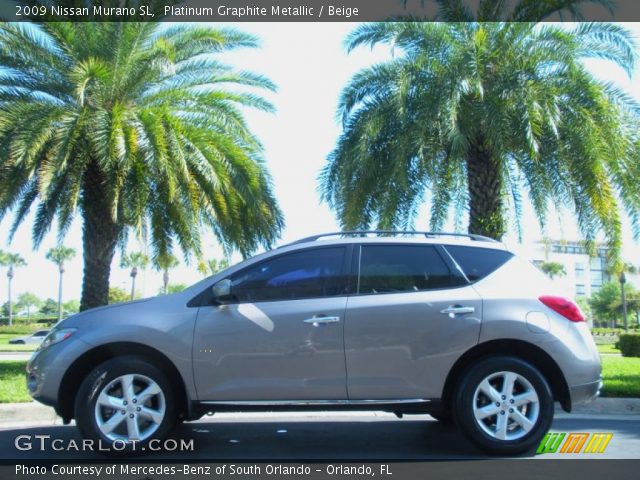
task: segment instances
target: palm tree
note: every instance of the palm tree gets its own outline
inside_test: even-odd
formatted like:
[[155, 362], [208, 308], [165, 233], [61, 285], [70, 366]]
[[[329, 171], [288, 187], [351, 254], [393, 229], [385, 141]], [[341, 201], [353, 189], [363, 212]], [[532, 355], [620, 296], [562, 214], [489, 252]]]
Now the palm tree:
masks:
[[273, 106], [251, 90], [275, 90], [274, 84], [261, 75], [233, 69], [216, 60], [215, 54], [241, 47], [256, 47], [255, 37], [233, 30], [204, 25], [180, 24], [169, 26], [151, 22], [50, 23], [0, 23], [0, 68], [4, 75], [0, 87], [0, 221], [9, 210], [15, 213], [11, 236], [24, 219], [31, 205], [38, 204], [32, 234], [37, 247], [55, 220], [62, 239], [76, 214], [82, 216], [84, 269], [81, 310], [107, 304], [111, 263], [117, 245], [124, 246], [129, 232], [150, 240], [152, 258], [169, 255], [178, 245], [187, 258], [192, 254], [201, 258], [201, 226], [209, 227], [224, 247], [246, 255], [260, 246], [269, 246], [279, 235], [284, 224], [262, 156], [262, 147], [248, 127], [241, 112], [246, 106], [271, 112]]
[[131, 289], [131, 300], [133, 300], [135, 295], [135, 283], [139, 268], [144, 269], [146, 268], [149, 262], [148, 256], [141, 252], [133, 252], [123, 256], [121, 260], [121, 268], [131, 268], [130, 276], [132, 280]]
[[628, 332], [628, 301], [625, 290], [625, 286], [627, 282], [626, 273], [636, 274], [638, 270], [635, 265], [627, 262], [624, 262], [617, 272], [620, 285], [621, 299], [621, 305], [623, 317], [624, 330]]
[[631, 74], [636, 60], [634, 39], [623, 27], [609, 24], [580, 24], [572, 29], [531, 23], [378, 23], [360, 25], [346, 40], [347, 49], [387, 42], [401, 52], [392, 59], [358, 72], [344, 90], [338, 106], [344, 129], [320, 176], [322, 196], [337, 212], [343, 227], [350, 229], [367, 227], [374, 223], [380, 228], [402, 228], [411, 227], [428, 190], [431, 198], [430, 228], [441, 229], [453, 205], [458, 224], [468, 210], [469, 219], [468, 232], [500, 239], [506, 231], [508, 210], [514, 211], [518, 229], [523, 191], [527, 193], [542, 226], [551, 201], [556, 207], [573, 207], [581, 231], [591, 246], [595, 233], [603, 229], [611, 246], [612, 258], [619, 258], [621, 239], [620, 204], [631, 215], [636, 233], [640, 235], [640, 189], [636, 188], [640, 172], [639, 105], [613, 85], [595, 80], [581, 61], [594, 57], [608, 60]]
[[64, 245], [58, 245], [58, 246], [49, 250], [46, 254], [46, 258], [58, 266], [59, 274], [58, 297], [58, 321], [62, 320], [62, 295], [63, 275], [65, 271], [64, 263], [74, 258], [76, 254], [75, 249], [63, 246]]
[[162, 290], [165, 295], [169, 293], [169, 270], [179, 265], [178, 259], [172, 254], [158, 256], [154, 260], [154, 268], [158, 271], [163, 272], [163, 288]]
[[556, 262], [543, 262], [540, 266], [540, 270], [552, 279], [559, 277], [566, 276], [566, 270], [564, 265], [560, 263]]
[[[0, 249], [0, 267], [3, 267], [7, 265], [6, 260], [7, 254], [4, 250]], [[3, 315], [9, 316], [10, 310], [10, 302], [6, 302], [2, 309]], [[6, 306], [6, 314], [4, 313], [5, 311], [5, 304]]]
[[0, 266], [8, 267], [7, 273], [8, 283], [8, 321], [9, 325], [12, 325], [13, 314], [12, 295], [11, 285], [15, 272], [15, 268], [26, 266], [26, 261], [18, 254], [11, 253], [0, 251]]
[[30, 292], [25, 292], [20, 294], [18, 298], [17, 306], [19, 310], [26, 309], [27, 311], [27, 319], [29, 323], [31, 320], [31, 315], [32, 311], [31, 309], [35, 307], [37, 309], [41, 304], [40, 298], [36, 295]]

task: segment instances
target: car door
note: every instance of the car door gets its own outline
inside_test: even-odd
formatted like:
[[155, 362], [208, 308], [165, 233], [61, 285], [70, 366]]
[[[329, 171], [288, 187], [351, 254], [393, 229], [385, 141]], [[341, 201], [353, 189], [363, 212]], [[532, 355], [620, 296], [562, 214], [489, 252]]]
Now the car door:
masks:
[[230, 304], [200, 307], [195, 329], [193, 353], [194, 372], [199, 399], [207, 401], [252, 402], [347, 399], [344, 354], [343, 324], [346, 305], [347, 269], [346, 246], [330, 246], [298, 250], [273, 257], [230, 275], [233, 300]]
[[354, 255], [354, 273], [358, 275], [357, 290], [348, 300], [345, 328], [345, 347], [348, 392], [350, 400], [430, 399], [439, 397], [447, 374], [453, 364], [463, 352], [478, 342], [483, 302], [444, 250], [435, 245], [415, 244], [362, 244]]

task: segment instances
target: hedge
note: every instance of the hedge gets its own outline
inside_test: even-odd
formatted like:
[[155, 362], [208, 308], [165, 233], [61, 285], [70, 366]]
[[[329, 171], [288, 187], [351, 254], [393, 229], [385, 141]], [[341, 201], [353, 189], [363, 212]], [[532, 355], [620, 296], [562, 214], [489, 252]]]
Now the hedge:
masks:
[[7, 334], [24, 335], [29, 334], [37, 330], [42, 329], [46, 329], [51, 328], [51, 324], [45, 323], [37, 323], [25, 324], [19, 323], [11, 326], [5, 325], [0, 325], [0, 334]]
[[[624, 328], [606, 328], [596, 327], [591, 329], [592, 336], [615, 336], [626, 333]], [[638, 328], [636, 325], [628, 327], [631, 333], [639, 333]]]
[[616, 336], [622, 333], [624, 333], [624, 329], [612, 328], [608, 328], [596, 327], [591, 329], [591, 331], [592, 335], [597, 336]]
[[[20, 326], [29, 328], [31, 326], [35, 324], [45, 325], [48, 327], [53, 325], [58, 321], [57, 317], [34, 316], [29, 319], [22, 317], [14, 317], [13, 322], [13, 326]], [[8, 317], [0, 317], [0, 327], [10, 327], [8, 324]]]
[[621, 352], [622, 356], [629, 357], [640, 357], [640, 334], [620, 334], [619, 339], [617, 345]]

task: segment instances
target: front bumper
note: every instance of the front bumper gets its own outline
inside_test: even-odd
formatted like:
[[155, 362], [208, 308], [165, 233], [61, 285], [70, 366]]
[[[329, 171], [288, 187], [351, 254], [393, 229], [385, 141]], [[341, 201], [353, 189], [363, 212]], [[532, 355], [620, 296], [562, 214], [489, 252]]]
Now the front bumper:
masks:
[[56, 407], [60, 401], [58, 397], [62, 380], [72, 363], [90, 348], [90, 345], [78, 338], [70, 338], [45, 349], [34, 352], [27, 365], [26, 372], [26, 382], [28, 392], [34, 400], [49, 406]]

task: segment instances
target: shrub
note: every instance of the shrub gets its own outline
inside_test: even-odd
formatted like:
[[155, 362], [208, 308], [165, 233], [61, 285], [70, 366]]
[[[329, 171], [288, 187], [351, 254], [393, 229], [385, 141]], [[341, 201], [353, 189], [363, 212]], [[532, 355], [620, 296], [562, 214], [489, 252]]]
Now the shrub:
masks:
[[618, 346], [623, 356], [628, 357], [640, 357], [640, 334], [621, 334], [619, 337]]

